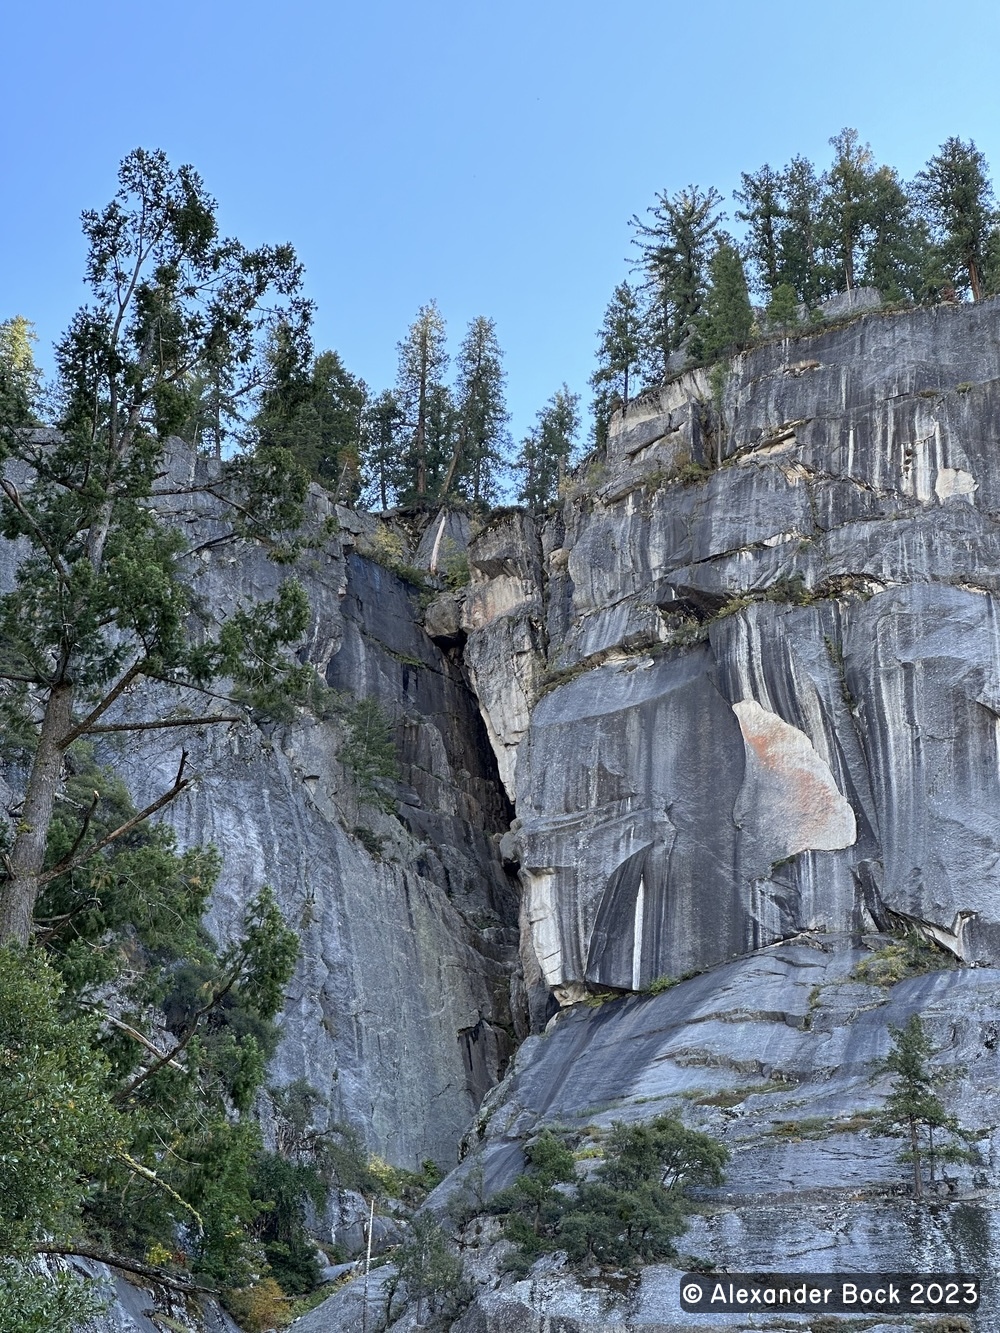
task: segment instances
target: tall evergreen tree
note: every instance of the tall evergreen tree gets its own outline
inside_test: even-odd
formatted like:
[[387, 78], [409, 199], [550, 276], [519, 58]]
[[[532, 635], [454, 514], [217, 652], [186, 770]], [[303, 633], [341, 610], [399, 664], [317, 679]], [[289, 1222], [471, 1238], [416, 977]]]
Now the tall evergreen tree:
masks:
[[730, 237], [720, 237], [709, 265], [709, 284], [704, 311], [698, 325], [698, 339], [702, 356], [710, 358], [744, 347], [749, 340], [754, 320], [744, 268], [739, 252]]
[[[280, 646], [301, 632], [308, 611], [301, 587], [288, 583], [273, 608], [241, 609], [215, 637], [190, 633], [194, 597], [182, 560], [184, 536], [160, 523], [150, 502], [162, 465], [162, 406], [210, 350], [225, 357], [248, 394], [258, 383], [254, 349], [264, 327], [299, 308], [300, 269], [289, 246], [248, 250], [217, 235], [214, 204], [190, 166], [172, 170], [163, 154], [137, 150], [121, 164], [117, 196], [104, 210], [83, 213], [93, 303], [79, 311], [57, 349], [62, 408], [60, 441], [39, 446], [15, 418], [0, 421], [0, 462], [13, 458], [34, 472], [34, 483], [22, 489], [7, 477], [0, 482], [0, 524], [7, 540], [23, 539], [30, 551], [17, 570], [15, 587], [0, 598], [0, 678], [8, 687], [0, 699], [6, 722], [34, 733], [26, 789], [0, 868], [0, 940], [28, 941], [37, 896], [53, 874], [45, 868], [46, 843], [66, 752], [74, 740], [108, 729], [107, 712], [130, 687], [147, 677], [177, 688], [226, 676], [256, 688], [258, 669], [279, 670]], [[242, 481], [266, 484], [235, 510], [243, 524], [263, 515], [295, 522], [304, 480], [279, 450], [265, 462], [244, 459]], [[172, 788], [152, 809], [159, 808], [188, 785], [182, 765]], [[143, 731], [177, 724], [160, 714], [141, 723]]]
[[34, 360], [33, 345], [37, 340], [33, 324], [23, 316], [18, 315], [0, 323], [0, 410], [7, 419], [19, 418], [23, 424], [31, 424], [40, 386], [40, 377]]
[[938, 253], [940, 265], [957, 290], [970, 293], [974, 301], [980, 301], [997, 287], [998, 213], [985, 157], [970, 139], [968, 144], [953, 136], [947, 140], [916, 179], [916, 186]]
[[517, 499], [532, 507], [543, 507], [554, 499], [569, 463], [580, 426], [579, 395], [570, 392], [567, 385], [563, 385], [537, 414], [536, 424], [522, 443], [521, 452], [515, 466], [522, 479]]
[[820, 210], [823, 193], [823, 186], [812, 163], [799, 155], [782, 172], [784, 221], [779, 240], [779, 285], [786, 284], [792, 288], [798, 301], [813, 309], [825, 295], [831, 294], [835, 287], [820, 258]]
[[296, 337], [294, 331], [280, 326], [272, 337], [268, 357], [270, 372], [254, 424], [259, 445], [285, 448], [312, 479], [333, 492], [338, 499], [351, 500], [357, 497], [360, 462], [361, 419], [368, 391], [364, 382], [349, 374], [337, 352], [327, 351], [314, 358], [310, 339]]
[[736, 218], [748, 226], [744, 246], [746, 254], [753, 267], [756, 292], [768, 297], [782, 280], [780, 242], [784, 221], [784, 202], [785, 174], [772, 170], [767, 163], [755, 173], [741, 173], [742, 189], [734, 192], [734, 198], [744, 206], [736, 211]]
[[590, 379], [590, 385], [595, 390], [594, 413], [595, 443], [601, 448], [606, 441], [608, 425], [613, 410], [626, 410], [642, 383], [648, 358], [644, 312], [638, 291], [624, 281], [616, 287], [605, 313], [603, 323], [598, 333], [597, 367]]
[[862, 282], [875, 288], [889, 301], [920, 299], [923, 291], [923, 268], [928, 247], [927, 230], [916, 214], [911, 197], [892, 168], [883, 165], [875, 171], [869, 183], [868, 230], [860, 273]]
[[707, 282], [707, 265], [720, 219], [718, 209], [722, 198], [713, 187], [706, 192], [692, 186], [671, 196], [661, 193], [656, 196], [657, 202], [647, 210], [652, 216], [652, 224], [643, 223], [636, 215], [631, 220], [636, 233], [634, 240], [642, 252], [642, 263], [654, 313], [656, 373], [663, 374], [669, 354], [680, 349], [693, 331], [702, 309]]
[[311, 460], [300, 459], [318, 482], [332, 491], [338, 499], [353, 502], [359, 494], [362, 417], [368, 394], [366, 382], [347, 371], [338, 352], [328, 350], [319, 354], [313, 363], [311, 380], [313, 407], [318, 423], [317, 448]]
[[401, 460], [403, 416], [396, 398], [391, 390], [386, 390], [369, 401], [364, 410], [362, 420], [362, 475], [367, 502], [385, 511], [394, 499], [398, 488], [406, 486], [405, 460]]
[[450, 435], [441, 429], [447, 415], [444, 378], [448, 365], [445, 324], [435, 302], [431, 302], [420, 309], [405, 338], [398, 345], [399, 358], [395, 396], [408, 433], [407, 462], [409, 477], [400, 497], [407, 501], [424, 502], [439, 489], [450, 455], [450, 447], [442, 460], [442, 445], [450, 446]]
[[856, 269], [864, 237], [871, 221], [873, 202], [875, 163], [870, 146], [861, 142], [857, 130], [847, 127], [829, 141], [834, 150], [834, 161], [825, 179], [825, 187], [820, 213], [820, 229], [824, 248], [828, 255], [836, 288], [851, 291], [856, 285]]
[[481, 316], [471, 321], [456, 360], [456, 382], [454, 394], [456, 419], [452, 456], [440, 492], [441, 499], [456, 489], [475, 504], [487, 503], [495, 498], [499, 476], [504, 464], [508, 446], [507, 424], [509, 417], [505, 400], [505, 375], [494, 321]]
[[[902, 1138], [908, 1143], [902, 1158], [912, 1166], [914, 1196], [920, 1198], [923, 1193], [923, 1161], [930, 1160], [933, 1174], [933, 1160], [935, 1155], [954, 1161], [968, 1158], [968, 1151], [954, 1140], [962, 1138], [956, 1118], [949, 1115], [934, 1090], [934, 1076], [927, 1063], [933, 1050], [919, 1015], [912, 1014], [904, 1028], [890, 1027], [892, 1046], [884, 1065], [884, 1070], [896, 1076], [876, 1129], [883, 1134]], [[934, 1130], [939, 1131], [938, 1144], [934, 1142]]]

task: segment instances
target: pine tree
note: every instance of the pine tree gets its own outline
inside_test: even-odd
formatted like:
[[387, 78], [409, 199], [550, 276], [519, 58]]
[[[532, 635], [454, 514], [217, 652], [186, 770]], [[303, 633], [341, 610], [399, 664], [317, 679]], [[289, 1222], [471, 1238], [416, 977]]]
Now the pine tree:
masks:
[[768, 327], [780, 329], [786, 335], [791, 327], [798, 323], [799, 315], [799, 307], [795, 290], [789, 283], [782, 283], [775, 289], [766, 311]]
[[507, 424], [509, 417], [505, 401], [505, 375], [493, 320], [480, 316], [471, 321], [457, 358], [454, 396], [456, 420], [452, 456], [440, 492], [441, 499], [456, 489], [477, 506], [494, 500], [508, 447]]
[[[919, 1199], [923, 1194], [923, 1162], [925, 1155], [931, 1160], [932, 1179], [934, 1154], [953, 1160], [967, 1159], [969, 1153], [954, 1141], [961, 1136], [956, 1118], [949, 1115], [933, 1090], [935, 1080], [926, 1063], [933, 1052], [930, 1041], [918, 1015], [912, 1014], [904, 1028], [890, 1026], [892, 1046], [884, 1065], [884, 1070], [896, 1076], [877, 1126], [878, 1132], [895, 1137], [903, 1137], [909, 1144], [902, 1157], [912, 1165], [914, 1196]], [[934, 1148], [934, 1130], [942, 1131], [947, 1137]]]
[[[163, 443], [157, 431], [172, 396], [210, 352], [225, 359], [247, 395], [257, 383], [256, 342], [273, 315], [263, 305], [267, 296], [289, 320], [299, 308], [300, 268], [287, 245], [250, 251], [217, 235], [214, 204], [190, 166], [172, 170], [163, 154], [137, 150], [122, 163], [116, 197], [104, 210], [83, 213], [93, 303], [79, 311], [57, 349], [63, 430], [58, 442], [38, 444], [17, 415], [0, 420], [0, 463], [14, 459], [35, 473], [30, 488], [0, 481], [3, 536], [24, 541], [30, 551], [17, 570], [15, 588], [0, 598], [0, 679], [8, 684], [2, 699], [5, 723], [34, 734], [25, 796], [5, 854], [0, 882], [0, 940], [28, 941], [37, 896], [53, 874], [44, 866], [47, 839], [66, 752], [73, 741], [115, 726], [105, 715], [128, 689], [147, 677], [177, 688], [227, 676], [253, 690], [282, 670], [282, 645], [300, 633], [309, 612], [300, 586], [286, 582], [276, 605], [237, 611], [216, 636], [192, 636], [194, 594], [183, 568], [184, 536], [160, 522], [150, 501], [162, 470]], [[266, 460], [243, 459], [241, 504], [232, 510], [245, 533], [254, 521], [296, 522], [305, 481], [279, 450]], [[143, 814], [161, 807], [189, 785], [182, 762], [172, 789]], [[176, 724], [161, 714], [139, 724], [145, 731]]]
[[0, 411], [4, 419], [28, 425], [34, 420], [34, 409], [40, 386], [40, 376], [34, 361], [33, 345], [37, 340], [33, 324], [24, 317], [18, 315], [0, 323]]
[[554, 499], [569, 463], [581, 420], [579, 412], [579, 395], [570, 392], [564, 383], [537, 415], [536, 425], [522, 443], [521, 453], [515, 465], [522, 478], [518, 499], [533, 508], [542, 507]]
[[319, 354], [313, 363], [311, 379], [312, 403], [318, 423], [317, 448], [311, 460], [301, 460], [317, 482], [331, 490], [337, 499], [353, 504], [360, 492], [360, 467], [362, 420], [368, 394], [366, 382], [347, 371], [338, 352], [328, 350]]
[[713, 358], [746, 346], [751, 334], [754, 318], [742, 261], [738, 250], [730, 238], [724, 236], [718, 242], [709, 267], [709, 285], [704, 312], [699, 322], [698, 333], [701, 355], [706, 358]]
[[405, 470], [401, 462], [403, 416], [396, 398], [391, 390], [386, 390], [369, 401], [363, 413], [361, 455], [363, 484], [368, 503], [377, 505], [384, 512], [395, 497], [398, 488], [406, 485]]
[[755, 288], [759, 294], [769, 296], [779, 284], [781, 263], [780, 240], [784, 224], [784, 200], [785, 174], [773, 171], [766, 163], [755, 173], [741, 173], [742, 190], [734, 192], [734, 198], [744, 206], [736, 211], [736, 218], [747, 224], [745, 250], [754, 270]]
[[837, 289], [852, 290], [856, 285], [855, 273], [864, 236], [870, 224], [873, 200], [874, 159], [870, 146], [861, 143], [857, 130], [846, 127], [829, 141], [834, 150], [834, 161], [825, 179], [825, 187], [820, 213], [820, 233], [833, 273]]
[[928, 246], [926, 230], [916, 215], [911, 197], [900, 181], [895, 171], [887, 166], [881, 166], [873, 175], [869, 184], [868, 229], [860, 276], [865, 284], [876, 288], [888, 301], [920, 299], [923, 287], [922, 271]]
[[823, 194], [823, 186], [812, 163], [804, 157], [797, 157], [783, 170], [782, 177], [784, 224], [780, 232], [778, 276], [779, 283], [791, 286], [798, 301], [811, 310], [822, 298], [837, 289], [819, 256], [820, 211]]
[[954, 137], [948, 139], [915, 180], [916, 188], [937, 249], [940, 265], [957, 290], [970, 293], [974, 302], [995, 290], [997, 283], [998, 215], [986, 159], [971, 140], [967, 144]]
[[647, 360], [646, 334], [644, 313], [637, 290], [624, 281], [616, 287], [605, 313], [602, 326], [598, 333], [598, 367], [590, 377], [590, 385], [595, 391], [594, 414], [596, 443], [600, 448], [605, 444], [611, 413], [616, 410], [625, 411], [641, 385]]
[[[434, 301], [420, 309], [404, 340], [398, 344], [399, 357], [395, 397], [409, 436], [407, 447], [408, 479], [399, 496], [405, 502], [423, 502], [438, 491], [450, 457], [450, 434], [442, 440], [442, 427], [447, 416], [444, 377], [448, 367], [445, 323]], [[442, 444], [449, 449], [442, 459]]]
[[720, 219], [717, 211], [722, 198], [714, 188], [704, 192], [692, 186], [672, 196], [662, 193], [656, 196], [657, 202], [647, 210], [653, 217], [652, 224], [642, 223], [636, 215], [631, 220], [636, 232], [633, 242], [639, 246], [654, 315], [656, 373], [663, 374], [669, 354], [680, 349], [691, 335], [702, 309], [707, 282], [707, 266]]
[[253, 424], [258, 446], [285, 448], [312, 479], [333, 492], [337, 499], [354, 500], [358, 491], [361, 421], [368, 390], [364, 383], [349, 373], [336, 351], [326, 351], [315, 357], [307, 330], [298, 332], [281, 325], [272, 335], [268, 351], [269, 374]]

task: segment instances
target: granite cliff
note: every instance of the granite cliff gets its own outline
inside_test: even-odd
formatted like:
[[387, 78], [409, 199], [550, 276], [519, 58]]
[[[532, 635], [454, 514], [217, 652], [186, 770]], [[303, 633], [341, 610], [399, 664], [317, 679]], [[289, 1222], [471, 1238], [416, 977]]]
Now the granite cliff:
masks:
[[[522, 964], [535, 1030], [501, 1089], [490, 1094], [467, 1142], [469, 1156], [436, 1198], [441, 1207], [480, 1173], [488, 1195], [522, 1170], [524, 1141], [545, 1125], [607, 1125], [669, 1109], [725, 1138], [734, 1151], [726, 1189], [712, 1193], [687, 1238], [690, 1252], [727, 1266], [995, 1272], [998, 1097], [994, 996], [1000, 978], [998, 640], [1000, 308], [994, 303], [867, 317], [811, 336], [755, 348], [718, 372], [686, 372], [636, 402], [613, 425], [606, 457], [585, 464], [558, 508], [539, 520], [519, 512], [497, 517], [468, 547], [472, 580], [460, 607], [465, 659], [516, 819], [504, 852], [520, 864]], [[977, 1139], [976, 1163], [952, 1170], [939, 1201], [923, 1211], [905, 1202], [897, 1145], [868, 1130], [889, 1086], [878, 1069], [889, 1048], [889, 1027], [920, 1011], [931, 1031], [948, 1104]], [[653, 1267], [624, 1295], [541, 1264], [526, 1283], [501, 1283], [480, 1255], [478, 1296], [461, 1330], [678, 1329], [743, 1323], [680, 1314], [675, 1271]], [[860, 965], [901, 929], [916, 930], [957, 966], [881, 986]], [[612, 998], [695, 973], [656, 998]], [[357, 1312], [350, 1289], [323, 1316], [343, 1308], [346, 1329]], [[597, 991], [606, 1001], [596, 1012], [575, 1003]]]
[[[273, 1077], [280, 1084], [305, 1076], [327, 1097], [329, 1118], [358, 1126], [369, 1148], [402, 1165], [464, 1160], [429, 1202], [436, 1214], [475, 1179], [487, 1195], [518, 1174], [525, 1140], [545, 1125], [603, 1126], [669, 1109], [727, 1141], [734, 1155], [725, 1188], [708, 1192], [683, 1248], [729, 1268], [996, 1271], [1000, 1088], [994, 994], [1000, 981], [1000, 413], [1000, 303], [866, 316], [803, 338], [763, 344], [719, 370], [684, 372], [634, 403], [613, 424], [606, 455], [586, 462], [549, 514], [499, 513], [474, 537], [453, 517], [448, 536], [468, 548], [471, 583], [426, 605], [413, 581], [386, 565], [379, 521], [339, 510], [339, 535], [299, 561], [314, 619], [302, 652], [333, 690], [376, 700], [393, 722], [401, 763], [392, 816], [361, 796], [344, 764], [345, 714], [319, 709], [183, 737], [202, 781], [166, 812], [184, 843], [214, 841], [225, 859], [211, 924], [224, 937], [259, 883], [271, 882], [304, 942]], [[497, 1276], [495, 1245], [463, 1236], [476, 1299], [455, 1327], [466, 1333], [586, 1333], [758, 1325], [680, 1315], [675, 1270], [657, 1265], [615, 1292], [544, 1261], [525, 1282]], [[906, 1201], [896, 1144], [869, 1132], [888, 1085], [878, 1071], [893, 1024], [924, 1014], [949, 1107], [975, 1135], [976, 1162], [954, 1168], [928, 1208]], [[222, 547], [204, 561], [200, 591], [208, 606], [271, 593], [281, 574], [252, 546]], [[859, 967], [903, 928], [917, 931], [955, 965], [884, 986]], [[140, 803], [169, 784], [177, 758], [154, 741], [107, 753]], [[304, 1333], [361, 1327], [361, 1285], [355, 1281], [300, 1324]], [[182, 500], [176, 518], [210, 535], [215, 516]], [[430, 564], [434, 532], [406, 533], [413, 563]], [[204, 464], [177, 450], [171, 462], [181, 491]], [[389, 1268], [370, 1287], [374, 1312]], [[414, 1327], [412, 1307], [393, 1326]]]

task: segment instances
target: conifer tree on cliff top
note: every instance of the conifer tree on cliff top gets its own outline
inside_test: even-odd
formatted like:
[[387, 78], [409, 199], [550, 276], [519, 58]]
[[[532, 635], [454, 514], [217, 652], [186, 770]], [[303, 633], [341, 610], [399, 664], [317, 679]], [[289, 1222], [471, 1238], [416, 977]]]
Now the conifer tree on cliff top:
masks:
[[722, 198], [713, 187], [705, 193], [693, 186], [669, 196], [665, 192], [657, 195], [657, 202], [648, 210], [653, 220], [648, 224], [633, 216], [634, 242], [640, 247], [656, 328], [655, 346], [656, 370], [661, 375], [669, 354], [680, 349], [690, 335], [702, 310], [707, 283], [707, 267], [720, 219], [717, 211]]
[[[57, 349], [61, 409], [58, 437], [25, 431], [26, 409], [6, 396], [0, 428], [0, 531], [25, 546], [13, 589], [0, 599], [0, 698], [6, 730], [26, 736], [27, 781], [24, 799], [5, 834], [0, 887], [0, 940], [28, 941], [36, 899], [44, 885], [75, 863], [71, 848], [56, 867], [45, 867], [46, 841], [66, 751], [75, 739], [124, 728], [111, 709], [133, 685], [146, 678], [182, 688], [226, 676], [253, 690], [283, 671], [281, 647], [303, 629], [308, 609], [301, 586], [286, 581], [273, 605], [239, 608], [216, 634], [191, 632], [194, 592], [185, 564], [185, 536], [156, 517], [156, 495], [164, 492], [163, 440], [190, 409], [186, 388], [192, 374], [207, 363], [227, 367], [232, 397], [252, 394], [261, 377], [256, 349], [264, 330], [278, 321], [308, 323], [310, 308], [300, 295], [301, 269], [287, 245], [250, 249], [218, 235], [214, 202], [191, 167], [171, 168], [162, 152], [135, 151], [122, 162], [116, 196], [103, 210], [83, 213], [91, 303], [78, 311]], [[260, 524], [293, 527], [306, 480], [278, 448], [233, 463], [241, 530], [248, 535]], [[162, 806], [188, 785], [183, 756], [173, 786], [139, 818]], [[151, 716], [133, 725], [145, 729], [178, 726], [177, 716]], [[232, 715], [208, 707], [202, 722]]]
[[937, 249], [940, 266], [957, 289], [967, 291], [976, 302], [997, 290], [1000, 249], [998, 234], [998, 213], [985, 157], [971, 140], [967, 144], [953, 136], [947, 140], [916, 179], [916, 185]]

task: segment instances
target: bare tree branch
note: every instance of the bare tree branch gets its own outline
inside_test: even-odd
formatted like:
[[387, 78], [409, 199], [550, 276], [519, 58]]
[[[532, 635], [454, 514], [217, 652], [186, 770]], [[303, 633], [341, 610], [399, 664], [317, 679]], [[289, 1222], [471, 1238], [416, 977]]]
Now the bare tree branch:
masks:
[[136, 722], [94, 725], [86, 728], [86, 734], [97, 734], [101, 733], [143, 731], [185, 726], [197, 726], [225, 722], [243, 722], [246, 718], [241, 715], [211, 714], [187, 718], [156, 720]]
[[64, 749], [77, 738], [90, 730], [91, 726], [121, 695], [139, 675], [146, 659], [141, 658], [132, 665], [103, 697], [90, 713], [69, 731], [64, 741]]
[[211, 1289], [167, 1275], [161, 1270], [133, 1259], [83, 1244], [61, 1245], [48, 1242], [38, 1242], [31, 1247], [34, 1254], [84, 1258], [142, 1276], [159, 1284], [184, 1293], [196, 1292], [211, 1295], [217, 1295]]

